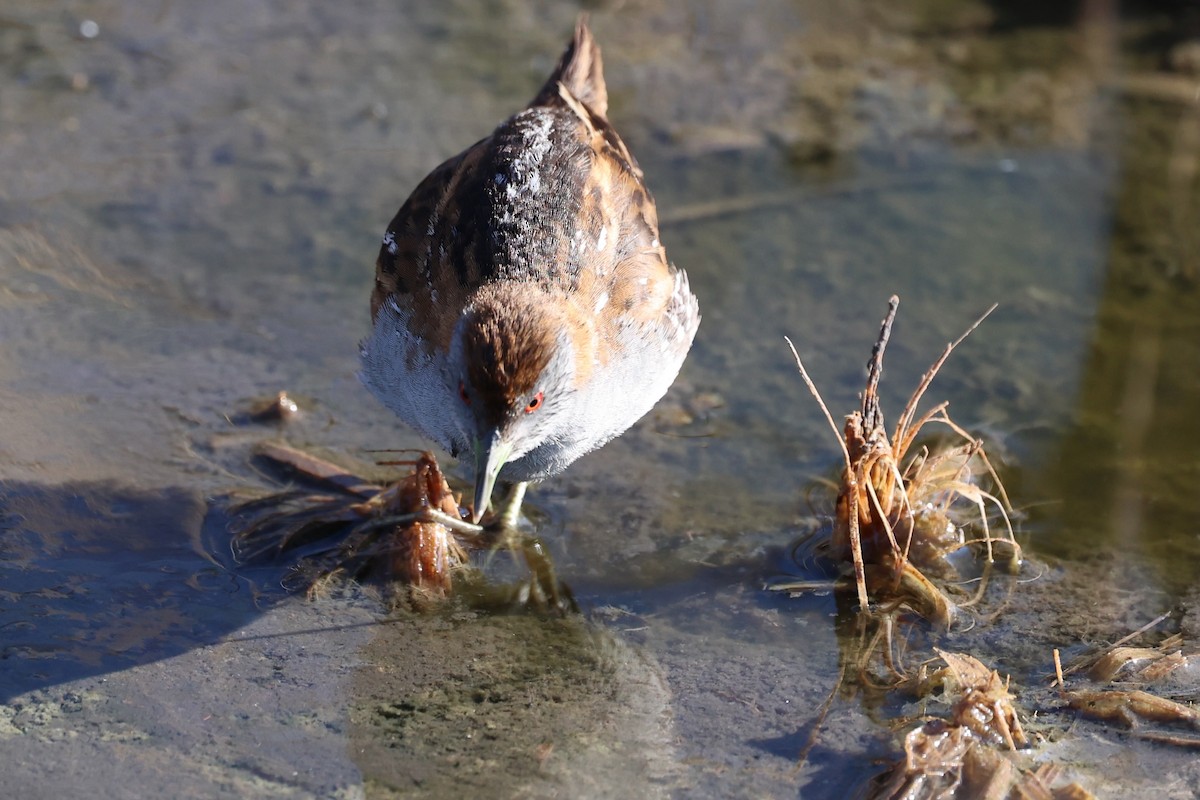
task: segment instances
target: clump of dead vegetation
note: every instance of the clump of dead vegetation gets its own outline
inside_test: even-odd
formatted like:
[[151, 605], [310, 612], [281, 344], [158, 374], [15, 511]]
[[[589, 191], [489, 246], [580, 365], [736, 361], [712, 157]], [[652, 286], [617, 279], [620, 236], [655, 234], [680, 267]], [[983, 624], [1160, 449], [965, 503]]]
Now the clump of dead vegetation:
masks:
[[[471, 588], [467, 600], [484, 607], [531, 607], [568, 612], [576, 608], [570, 589], [557, 580], [551, 560], [537, 539], [505, 527], [504, 520], [481, 526], [470, 521], [469, 509], [460, 505], [460, 495], [453, 492], [432, 453], [420, 452], [410, 459], [382, 462], [380, 466], [408, 468], [400, 478], [382, 482], [369, 480], [315, 456], [278, 443], [262, 442], [256, 448], [256, 457], [295, 481], [289, 489], [231, 505], [230, 509], [233, 557], [242, 565], [291, 564], [282, 584], [290, 591], [305, 591], [311, 599], [352, 583], [379, 586], [388, 599], [423, 606], [447, 598], [460, 582]], [[469, 563], [472, 553], [491, 555], [502, 549], [521, 554], [530, 576], [513, 584], [489, 585]]]
[[1200, 651], [1185, 645], [1181, 632], [1167, 635], [1154, 646], [1133, 646], [1133, 642], [1169, 617], [1168, 613], [1103, 650], [1083, 657], [1063, 670], [1057, 649], [1054, 654], [1057, 687], [1068, 708], [1084, 718], [1117, 725], [1140, 738], [1191, 749], [1200, 749], [1200, 739], [1193, 733], [1182, 733], [1181, 728], [1200, 731], [1200, 710], [1190, 703], [1200, 692]]
[[469, 550], [479, 544], [463, 534], [463, 512], [432, 454], [423, 452], [408, 460], [389, 464], [409, 467], [408, 473], [394, 483], [378, 484], [352, 474], [331, 463], [281, 444], [265, 443], [256, 448], [259, 457], [319, 490], [297, 487], [235, 505], [231, 511], [234, 519], [232, 545], [235, 558], [241, 563], [260, 564], [291, 558], [295, 561], [283, 583], [290, 590], [304, 590], [314, 597], [342, 581], [379, 584], [391, 591], [398, 589], [428, 598], [444, 597], [451, 590], [454, 575], [465, 567]]
[[[1022, 557], [1010, 520], [1012, 507], [980, 441], [951, 419], [944, 401], [918, 416], [918, 407], [931, 383], [953, 350], [978, 326], [987, 313], [946, 349], [924, 375], [901, 413], [893, 433], [889, 437], [878, 394], [884, 356], [900, 300], [892, 296], [868, 365], [868, 377], [860, 408], [849, 415], [840, 431], [793, 345], [792, 349], [803, 379], [838, 436], [844, 459], [831, 534], [823, 550], [836, 561], [851, 568], [860, 612], [886, 614], [903, 607], [940, 626], [949, 628], [961, 606], [970, 604], [982, 595], [993, 565], [999, 560], [1015, 568]], [[983, 571], [975, 598], [956, 601], [946, 589], [960, 578], [950, 556], [966, 548], [982, 557]], [[916, 446], [920, 436], [933, 425], [941, 426], [951, 437], [936, 446]], [[774, 588], [791, 591], [796, 586], [785, 583]]]
[[[801, 764], [814, 744], [823, 719], [839, 692], [900, 693], [947, 706], [944, 714], [926, 718], [903, 738], [904, 759], [868, 787], [866, 797], [919, 799], [993, 797], [1081, 798], [1090, 796], [1076, 785], [1055, 788], [1062, 778], [1057, 768], [1028, 769], [1017, 753], [1030, 745], [1007, 680], [972, 656], [932, 647], [937, 659], [922, 659], [907, 651], [916, 641], [944, 638], [964, 609], [980, 603], [997, 564], [1016, 572], [1023, 558], [1011, 524], [1012, 506], [981, 441], [952, 420], [944, 401], [923, 412], [919, 408], [933, 380], [957, 346], [986, 318], [991, 309], [946, 348], [923, 375], [890, 431], [885, 421], [879, 395], [884, 358], [900, 301], [892, 296], [868, 365], [867, 382], [859, 405], [839, 429], [793, 345], [792, 350], [801, 375], [840, 440], [843, 462], [830, 528], [815, 550], [838, 565], [843, 575], [832, 584], [838, 602], [841, 673], [800, 756]], [[818, 581], [778, 582], [772, 588], [793, 592], [814, 588]], [[973, 594], [962, 587], [977, 581]], [[941, 438], [927, 436], [940, 428]]]
[[950, 800], [982, 798], [1037, 798], [1047, 800], [1085, 800], [1094, 796], [1075, 783], [1063, 784], [1063, 770], [1054, 764], [1044, 764], [1035, 769], [1026, 767], [1018, 751], [1030, 744], [1016, 710], [1008, 681], [970, 655], [934, 649], [944, 666], [931, 671], [927, 664], [920, 672], [920, 690], [925, 694], [938, 694], [950, 708], [945, 716], [930, 718], [904, 736], [903, 759], [871, 782], [864, 796], [869, 800]]

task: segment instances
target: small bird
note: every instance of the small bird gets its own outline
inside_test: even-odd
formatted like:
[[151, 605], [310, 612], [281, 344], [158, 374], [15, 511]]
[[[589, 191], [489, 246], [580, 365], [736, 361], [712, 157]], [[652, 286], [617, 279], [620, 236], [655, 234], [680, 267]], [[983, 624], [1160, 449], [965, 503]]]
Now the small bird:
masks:
[[[514, 503], [519, 508], [526, 482], [556, 475], [581, 456], [626, 431], [668, 391], [690, 348], [701, 317], [685, 273], [669, 263], [659, 238], [656, 209], [639, 166], [607, 119], [607, 97], [600, 52], [583, 16], [558, 65], [532, 102], [484, 139], [439, 166], [420, 183], [389, 224], [378, 256], [371, 305], [373, 330], [361, 344], [361, 381], [403, 421], [456, 456], [472, 457], [476, 476], [473, 522], [479, 523], [498, 479], [515, 484]], [[516, 521], [511, 503], [503, 518]]]

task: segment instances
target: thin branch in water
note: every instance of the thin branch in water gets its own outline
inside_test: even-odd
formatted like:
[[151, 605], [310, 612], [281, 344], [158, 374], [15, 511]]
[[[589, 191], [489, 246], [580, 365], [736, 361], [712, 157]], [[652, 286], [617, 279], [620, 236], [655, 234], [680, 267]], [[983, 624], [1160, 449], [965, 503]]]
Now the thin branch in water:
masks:
[[986, 311], [956, 340], [948, 345], [941, 355], [923, 375], [918, 387], [903, 412], [897, 425], [894, 441], [899, 444], [907, 438], [906, 434], [918, 404], [934, 378], [953, 350], [983, 322], [999, 305], [995, 303]]
[[824, 414], [841, 447], [847, 469], [852, 471], [853, 467], [849, 453], [846, 447], [842, 431], [837, 426], [828, 408], [824, 402], [817, 388], [807, 372], [792, 341], [785, 336], [785, 340], [792, 352], [803, 380]]
[[1069, 667], [1063, 672], [1066, 676], [1084, 669], [1089, 668], [1104, 657], [1141, 635], [1151, 630], [1174, 615], [1176, 611], [1172, 610], [1163, 613], [1143, 626], [1115, 642], [1102, 652], [1085, 659]]

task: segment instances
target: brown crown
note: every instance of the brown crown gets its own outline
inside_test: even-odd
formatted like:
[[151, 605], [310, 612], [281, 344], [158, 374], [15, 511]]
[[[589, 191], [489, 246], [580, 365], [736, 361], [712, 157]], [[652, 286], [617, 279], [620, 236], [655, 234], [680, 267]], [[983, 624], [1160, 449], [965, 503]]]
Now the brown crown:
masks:
[[464, 336], [464, 346], [469, 380], [478, 394], [483, 407], [477, 411], [488, 424], [497, 425], [519, 400], [533, 391], [553, 352], [557, 327], [546, 323], [544, 315], [531, 308], [521, 308], [519, 312], [510, 306], [481, 301], [468, 318]]

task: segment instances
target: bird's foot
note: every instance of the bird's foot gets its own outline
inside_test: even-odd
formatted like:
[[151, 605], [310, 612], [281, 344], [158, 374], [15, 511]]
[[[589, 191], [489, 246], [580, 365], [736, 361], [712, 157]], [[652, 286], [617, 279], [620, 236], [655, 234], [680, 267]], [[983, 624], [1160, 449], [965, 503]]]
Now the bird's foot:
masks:
[[486, 580], [474, 583], [468, 592], [472, 605], [477, 608], [490, 611], [508, 611], [519, 610], [556, 615], [578, 614], [579, 608], [569, 587], [557, 579], [552, 561], [537, 538], [526, 534], [515, 543], [514, 550], [520, 552], [528, 571], [526, 576], [513, 582], [493, 583]]
[[521, 554], [530, 573], [529, 577], [514, 586], [509, 602], [522, 607], [570, 613], [579, 611], [570, 588], [557, 579], [552, 560], [539, 539], [531, 533], [522, 529], [520, 513], [527, 488], [527, 482], [518, 482], [510, 485], [506, 496], [499, 508], [479, 528], [478, 541], [490, 548], [493, 555], [500, 550]]
[[527, 535], [523, 537], [520, 543], [522, 555], [531, 574], [529, 578], [518, 586], [517, 601], [519, 605], [564, 613], [578, 613], [579, 608], [568, 585], [558, 580], [552, 560], [537, 537]]

